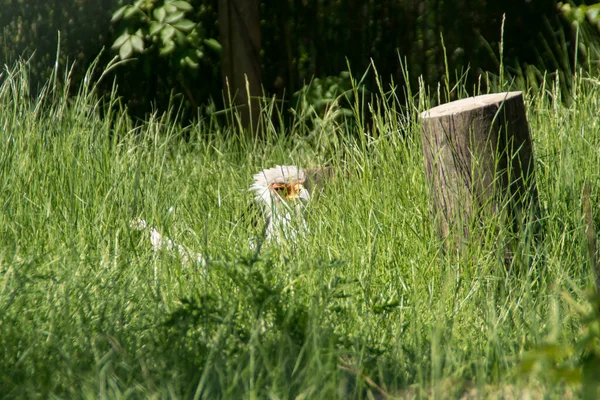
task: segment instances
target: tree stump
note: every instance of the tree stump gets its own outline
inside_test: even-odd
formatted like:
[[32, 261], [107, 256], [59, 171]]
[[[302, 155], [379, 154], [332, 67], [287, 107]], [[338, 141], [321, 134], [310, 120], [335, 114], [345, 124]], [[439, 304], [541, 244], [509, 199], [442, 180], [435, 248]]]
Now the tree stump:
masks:
[[522, 92], [508, 92], [474, 97], [443, 104], [420, 114], [423, 124], [422, 136], [426, 171], [431, 190], [432, 206], [438, 230], [447, 247], [458, 247], [460, 242], [468, 240], [470, 228], [474, 221], [500, 213], [510, 218], [510, 227], [517, 229], [521, 216], [529, 214], [530, 206], [537, 203], [537, 194], [534, 176], [534, 163], [532, 146], [523, 99]]

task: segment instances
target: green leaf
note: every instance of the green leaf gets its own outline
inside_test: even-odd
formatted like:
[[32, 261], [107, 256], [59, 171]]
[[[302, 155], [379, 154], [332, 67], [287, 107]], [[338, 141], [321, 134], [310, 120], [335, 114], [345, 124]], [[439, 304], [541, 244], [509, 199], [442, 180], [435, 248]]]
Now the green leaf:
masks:
[[174, 41], [170, 40], [167, 40], [164, 44], [159, 51], [159, 54], [162, 56], [171, 54], [175, 49], [176, 46], [175, 45]]
[[598, 20], [598, 16], [600, 13], [600, 8], [596, 7], [590, 6], [587, 11], [586, 13], [589, 20], [589, 21], [593, 23], [597, 21]]
[[222, 49], [222, 47], [218, 41], [212, 38], [210, 38], [204, 40], [204, 44], [209, 48], [217, 53], [221, 53]]
[[111, 48], [116, 50], [117, 49], [121, 48], [122, 45], [129, 39], [130, 35], [126, 32], [123, 33], [123, 34], [116, 39]]
[[176, 28], [181, 31], [187, 32], [193, 29], [196, 25], [195, 23], [191, 21], [186, 19], [183, 19], [172, 25]]
[[144, 43], [142, 37], [136, 35], [131, 37], [131, 44], [134, 50], [140, 53], [142, 53], [144, 50]]
[[159, 22], [164, 22], [164, 20], [166, 16], [166, 11], [164, 7], [161, 7], [154, 9], [153, 14], [154, 18]]
[[161, 31], [161, 37], [163, 41], [164, 42], [165, 42], [171, 39], [175, 33], [175, 28], [174, 28], [170, 25], [165, 25], [163, 29]]
[[183, 59], [186, 65], [191, 68], [196, 69], [199, 65], [198, 63], [194, 61], [191, 57], [187, 56]]
[[126, 5], [119, 8], [119, 9], [114, 12], [111, 18], [111, 22], [115, 22], [122, 18], [125, 11], [125, 10], [130, 6]]
[[184, 12], [180, 11], [176, 11], [176, 12], [170, 14], [165, 18], [165, 22], [170, 24], [175, 23], [182, 19], [184, 16]]
[[133, 52], [133, 48], [131, 43], [132, 42], [128, 40], [121, 46], [119, 51], [119, 55], [122, 60], [129, 58], [132, 54]]
[[129, 19], [133, 17], [139, 12], [141, 12], [142, 11], [138, 9], [140, 8], [134, 7], [128, 7], [128, 8], [124, 13], [124, 17], [125, 19]]
[[176, 7], [172, 4], [167, 4], [163, 7], [165, 7], [165, 9], [168, 13], [172, 13], [177, 11], [177, 7]]
[[188, 2], [179, 0], [180, 1], [175, 1], [172, 3], [171, 4], [181, 11], [189, 11], [193, 10], [193, 8]]
[[162, 23], [154, 21], [155, 22], [152, 22], [149, 28], [149, 35], [152, 36], [156, 35], [157, 34], [162, 30], [164, 26]]
[[186, 35], [186, 34], [179, 30], [175, 30], [175, 39], [176, 43], [182, 44], [182, 45], [186, 43], [187, 36]]
[[151, 1], [143, 1], [139, 7], [141, 9], [145, 11], [148, 11], [153, 9], [154, 7], [154, 0], [149, 0]]

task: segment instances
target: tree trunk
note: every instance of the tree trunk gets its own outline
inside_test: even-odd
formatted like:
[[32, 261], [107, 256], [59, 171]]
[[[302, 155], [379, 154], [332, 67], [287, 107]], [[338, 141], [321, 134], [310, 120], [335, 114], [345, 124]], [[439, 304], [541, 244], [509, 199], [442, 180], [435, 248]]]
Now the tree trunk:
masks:
[[426, 171], [431, 189], [432, 206], [441, 238], [446, 241], [446, 249], [459, 246], [461, 242], [468, 239], [470, 225], [479, 218], [506, 212], [512, 230], [517, 229], [522, 216], [529, 214], [530, 206], [537, 206], [537, 192], [534, 177], [533, 151], [521, 91], [478, 96], [452, 102], [427, 110], [421, 114], [423, 125], [422, 136]]
[[259, 0], [219, 0], [219, 19], [220, 39], [222, 47], [222, 71], [226, 101], [230, 100], [240, 109], [243, 126], [256, 134], [260, 110], [260, 103], [259, 99], [262, 95], [261, 87], [260, 34]]

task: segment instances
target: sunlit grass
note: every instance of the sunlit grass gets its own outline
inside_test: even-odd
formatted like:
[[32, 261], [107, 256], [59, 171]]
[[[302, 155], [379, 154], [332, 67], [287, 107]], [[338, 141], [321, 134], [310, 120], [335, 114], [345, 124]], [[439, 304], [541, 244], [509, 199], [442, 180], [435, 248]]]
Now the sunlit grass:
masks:
[[[418, 112], [430, 103], [422, 88], [405, 107], [384, 89], [372, 95], [354, 93], [353, 117], [344, 120], [333, 105], [323, 115], [297, 116], [293, 134], [269, 123], [275, 113], [287, 112], [265, 102], [263, 138], [255, 142], [216, 116], [184, 129], [172, 116], [153, 117], [134, 126], [113, 98], [98, 101], [85, 86], [74, 99], [49, 86], [37, 99], [29, 99], [25, 65], [5, 70], [0, 87], [0, 360], [0, 393], [7, 398], [217, 398], [353, 398], [417, 396], [459, 397], [469, 393], [494, 397], [523, 390], [558, 396], [564, 389], [540, 375], [521, 376], [517, 368], [523, 353], [550, 340], [571, 345], [581, 334], [579, 319], [565, 300], [565, 294], [581, 303], [592, 282], [580, 199], [584, 182], [592, 187], [592, 204], [598, 204], [600, 175], [599, 81], [578, 78], [576, 99], [565, 107], [553, 89], [525, 95], [533, 140], [545, 238], [537, 246], [518, 246], [510, 273], [496, 247], [473, 240], [467, 253], [444, 255], [433, 229], [423, 162]], [[311, 232], [305, 240], [251, 250], [248, 240], [260, 234], [248, 187], [255, 172], [277, 164], [334, 167], [338, 175], [314, 195], [305, 215]], [[146, 236], [129, 228], [129, 221], [140, 216], [185, 246], [206, 256], [208, 265], [183, 265], [175, 253], [154, 252]]]

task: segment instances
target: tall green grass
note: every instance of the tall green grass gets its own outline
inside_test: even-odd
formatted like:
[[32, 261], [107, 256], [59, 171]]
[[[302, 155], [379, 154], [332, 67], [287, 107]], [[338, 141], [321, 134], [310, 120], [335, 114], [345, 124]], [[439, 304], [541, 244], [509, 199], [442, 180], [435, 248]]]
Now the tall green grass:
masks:
[[[289, 129], [272, 124], [281, 110], [275, 102], [265, 101], [262, 110], [263, 137], [253, 141], [238, 128], [235, 112], [213, 113], [193, 126], [179, 126], [176, 111], [131, 122], [116, 98], [96, 99], [90, 81], [72, 98], [53, 79], [38, 98], [30, 98], [26, 64], [4, 69], [0, 85], [0, 389], [3, 398], [309, 398], [518, 397], [525, 393], [560, 397], [581, 389], [545, 378], [544, 369], [524, 376], [517, 367], [525, 353], [545, 343], [572, 344], [584, 334], [579, 315], [569, 305], [572, 300], [586, 307], [586, 290], [593, 285], [581, 205], [584, 183], [591, 186], [591, 204], [598, 204], [600, 190], [599, 80], [577, 76], [572, 102], [565, 106], [555, 85], [525, 96], [533, 139], [544, 236], [540, 243], [518, 245], [509, 270], [495, 243], [508, 233], [501, 229], [477, 232], [465, 253], [444, 255], [433, 228], [423, 162], [418, 114], [437, 98], [450, 98], [443, 90], [465, 93], [459, 82], [431, 95], [422, 88], [407, 88], [411, 102], [402, 106], [388, 87], [370, 95], [355, 88], [351, 103], [353, 117], [344, 118], [334, 103], [322, 113], [297, 114]], [[331, 165], [339, 173], [314, 194], [306, 215], [311, 234], [296, 242], [251, 249], [249, 239], [260, 235], [248, 187], [255, 172], [280, 163], [306, 166]], [[207, 265], [183, 265], [175, 253], [153, 251], [147, 237], [129, 228], [130, 219], [142, 217], [170, 237], [208, 258]], [[593, 208], [596, 223], [600, 214]]]

